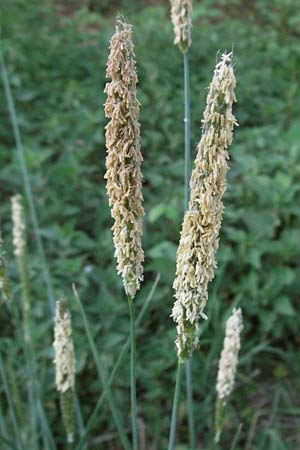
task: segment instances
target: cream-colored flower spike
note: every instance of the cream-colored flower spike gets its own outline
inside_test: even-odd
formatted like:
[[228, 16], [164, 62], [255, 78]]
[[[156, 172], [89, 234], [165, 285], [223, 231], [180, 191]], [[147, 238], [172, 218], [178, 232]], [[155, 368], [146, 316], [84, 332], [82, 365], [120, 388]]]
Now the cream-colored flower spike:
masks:
[[207, 290], [208, 284], [213, 278], [216, 265], [215, 256], [219, 243], [219, 232], [221, 224], [223, 208], [222, 197], [226, 188], [227, 160], [229, 158], [227, 150], [232, 141], [233, 128], [237, 123], [232, 111], [232, 105], [236, 100], [234, 91], [236, 82], [233, 70], [232, 55], [224, 53], [216, 66], [207, 97], [207, 104], [204, 114], [202, 136], [197, 148], [197, 153], [190, 183], [190, 197], [189, 206], [184, 218], [177, 255], [176, 277], [174, 282], [175, 296], [176, 300], [173, 307], [172, 316], [177, 325], [177, 334], [176, 345], [179, 360], [184, 361], [191, 356], [198, 343], [198, 323], [200, 318], [206, 318], [203, 312], [208, 298]]
[[55, 340], [54, 339], [55, 359], [54, 361], [56, 370], [56, 384], [57, 390], [61, 393], [66, 393], [69, 389], [73, 390], [75, 383], [75, 363], [73, 342], [72, 338], [71, 319], [69, 311], [64, 300], [63, 300], [56, 303], [56, 308], [54, 332]]
[[238, 361], [238, 354], [241, 346], [240, 339], [240, 335], [243, 329], [242, 311], [240, 309], [234, 309], [232, 314], [226, 322], [226, 330], [223, 348], [220, 359], [216, 387], [218, 398], [224, 402], [230, 395], [233, 389]]
[[117, 271], [122, 277], [126, 294], [134, 298], [143, 278], [143, 267], [144, 255], [141, 242], [142, 230], [142, 218], [144, 214], [142, 203], [143, 199], [141, 191], [142, 183], [141, 167], [142, 158], [140, 147], [139, 103], [136, 96], [137, 75], [131, 25], [118, 19], [116, 23], [116, 28], [110, 43], [110, 54], [108, 59], [106, 76], [111, 78], [111, 82], [106, 84], [105, 91], [107, 98], [105, 105], [105, 114], [110, 120], [106, 127], [106, 144], [107, 150], [106, 167], [107, 191], [111, 208], [111, 215], [114, 220], [113, 231], [113, 238], [115, 249], [115, 256], [117, 260]]
[[66, 300], [62, 300], [56, 303], [54, 330], [55, 341], [54, 339], [55, 359], [54, 361], [56, 369], [56, 388], [60, 395], [60, 403], [63, 422], [66, 430], [67, 439], [70, 444], [74, 441], [74, 398], [75, 376], [75, 364], [74, 349], [72, 337], [71, 317]]
[[180, 50], [183, 52], [187, 51], [191, 44], [191, 29], [192, 25], [191, 21], [192, 5], [192, 0], [171, 0], [171, 18], [173, 23], [174, 29], [174, 44], [179, 46]]
[[23, 255], [25, 250], [25, 228], [24, 213], [22, 203], [22, 199], [21, 195], [17, 194], [11, 198], [12, 210], [13, 234], [13, 238], [14, 252], [15, 256], [19, 257]]

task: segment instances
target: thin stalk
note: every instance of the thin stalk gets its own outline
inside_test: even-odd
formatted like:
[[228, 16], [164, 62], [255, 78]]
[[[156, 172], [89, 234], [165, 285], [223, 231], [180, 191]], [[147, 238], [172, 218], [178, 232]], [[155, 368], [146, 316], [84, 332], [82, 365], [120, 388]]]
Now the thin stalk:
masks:
[[41, 262], [43, 269], [43, 275], [48, 295], [49, 308], [52, 316], [54, 315], [55, 305], [52, 283], [46, 258], [43, 243], [41, 238], [38, 220], [28, 170], [26, 162], [24, 149], [19, 128], [13, 97], [11, 92], [7, 70], [2, 55], [1, 48], [0, 50], [0, 58], [1, 74], [7, 103], [15, 141], [17, 150], [17, 154], [19, 161], [24, 184], [24, 188], [29, 207], [37, 245], [38, 251], [40, 255]]
[[[185, 137], [185, 184], [184, 207], [186, 212], [188, 208], [189, 196], [189, 184], [191, 168], [191, 149], [190, 126], [190, 86], [189, 63], [189, 53], [187, 52], [183, 53], [184, 71], [184, 101], [185, 115], [184, 119]], [[190, 450], [194, 450], [196, 445], [194, 414], [193, 389], [192, 375], [192, 358], [187, 360], [185, 364], [186, 387], [188, 418], [189, 440], [189, 446]]]
[[138, 442], [137, 419], [137, 410], [136, 387], [136, 346], [135, 323], [134, 300], [128, 295], [128, 301], [130, 317], [130, 344], [131, 349], [130, 362], [130, 377], [131, 399], [131, 406], [132, 428], [133, 446], [133, 450], [138, 450]]
[[184, 119], [185, 139], [185, 193], [184, 204], [185, 212], [188, 208], [189, 194], [189, 186], [191, 167], [191, 150], [190, 127], [190, 87], [189, 64], [189, 55], [188, 51], [183, 54], [184, 66], [184, 101], [185, 115]]
[[83, 321], [85, 329], [89, 342], [96, 366], [99, 378], [101, 382], [103, 389], [106, 393], [108, 401], [114, 421], [120, 437], [121, 442], [126, 450], [132, 450], [124, 428], [119, 415], [119, 412], [115, 404], [110, 387], [108, 384], [105, 374], [105, 371], [102, 366], [91, 331], [91, 327], [89, 323], [77, 291], [75, 285], [73, 285], [73, 292], [79, 308]]
[[[97, 403], [92, 413], [86, 426], [86, 429], [84, 434], [81, 438], [75, 450], [82, 450], [83, 447], [88, 437], [88, 434], [96, 420], [98, 414], [103, 404], [106, 397], [106, 393], [107, 392], [103, 391], [97, 402]], [[130, 336], [129, 336], [123, 346], [120, 353], [118, 358], [112, 371], [107, 384], [111, 386], [112, 382], [129, 348], [130, 344]], [[160, 274], [158, 274], [156, 278], [148, 296], [137, 318], [136, 323], [138, 327], [146, 312], [153, 297], [160, 278]]]
[[175, 440], [176, 436], [177, 414], [178, 407], [180, 394], [180, 390], [182, 375], [183, 364], [178, 361], [175, 389], [173, 401], [172, 414], [170, 431], [169, 440], [168, 450], [174, 450]]
[[230, 450], [235, 450], [239, 438], [242, 430], [242, 424], [239, 424], [238, 428], [235, 434], [232, 444], [230, 448]]
[[191, 360], [187, 360], [185, 364], [186, 386], [188, 417], [189, 441], [189, 448], [190, 450], [194, 450], [196, 446], [195, 426], [194, 417], [194, 411], [193, 392], [192, 375], [191, 364]]

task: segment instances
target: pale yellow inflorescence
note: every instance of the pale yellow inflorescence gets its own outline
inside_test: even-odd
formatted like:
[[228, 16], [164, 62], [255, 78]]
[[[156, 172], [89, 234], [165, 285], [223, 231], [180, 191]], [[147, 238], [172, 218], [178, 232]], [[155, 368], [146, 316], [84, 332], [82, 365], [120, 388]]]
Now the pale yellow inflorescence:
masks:
[[197, 153], [190, 183], [190, 199], [188, 209], [184, 218], [177, 255], [176, 277], [174, 282], [175, 296], [176, 300], [173, 307], [172, 316], [177, 325], [177, 334], [176, 345], [179, 360], [184, 361], [191, 356], [198, 343], [198, 323], [200, 318], [206, 318], [203, 312], [208, 296], [207, 291], [208, 283], [213, 279], [216, 266], [215, 256], [219, 243], [219, 232], [221, 224], [223, 208], [222, 197], [226, 188], [227, 160], [229, 158], [227, 150], [232, 141], [233, 129], [237, 123], [232, 111], [232, 105], [236, 100], [234, 91], [236, 84], [232, 63], [232, 54], [224, 53], [216, 66], [207, 97], [207, 104], [204, 114], [202, 136], [197, 148]]
[[182, 52], [186, 52], [191, 44], [191, 30], [192, 24], [191, 20], [192, 6], [192, 0], [171, 0], [171, 18], [173, 23], [174, 29], [174, 44], [179, 46]]
[[63, 393], [67, 392], [70, 389], [74, 390], [75, 380], [75, 364], [74, 349], [72, 337], [71, 320], [70, 312], [66, 306], [65, 299], [56, 303], [56, 307], [54, 331], [54, 337], [55, 337], [53, 345], [55, 350], [55, 360], [54, 360], [56, 371], [56, 385], [58, 392]]
[[218, 398], [224, 401], [229, 397], [233, 389], [238, 361], [238, 354], [241, 346], [240, 339], [240, 335], [243, 329], [242, 311], [240, 308], [234, 309], [232, 314], [226, 322], [226, 330], [222, 353], [220, 358], [216, 389], [217, 391]]
[[130, 297], [134, 298], [143, 278], [143, 267], [144, 255], [141, 242], [142, 230], [142, 218], [144, 214], [142, 203], [143, 199], [141, 190], [142, 186], [141, 164], [142, 160], [140, 144], [139, 103], [136, 96], [137, 75], [131, 25], [118, 19], [116, 23], [116, 29], [110, 43], [110, 53], [107, 65], [107, 77], [111, 78], [111, 82], [106, 84], [105, 91], [107, 98], [105, 105], [105, 114], [110, 120], [106, 127], [106, 144], [107, 150], [106, 167], [107, 191], [111, 208], [111, 215], [114, 220], [113, 231], [113, 238], [115, 249], [115, 256], [117, 260], [117, 271], [122, 277], [125, 290]]
[[19, 257], [23, 255], [25, 250], [25, 229], [24, 213], [22, 203], [22, 199], [21, 195], [17, 194], [11, 198], [12, 212], [13, 234], [13, 238], [14, 252], [15, 256]]

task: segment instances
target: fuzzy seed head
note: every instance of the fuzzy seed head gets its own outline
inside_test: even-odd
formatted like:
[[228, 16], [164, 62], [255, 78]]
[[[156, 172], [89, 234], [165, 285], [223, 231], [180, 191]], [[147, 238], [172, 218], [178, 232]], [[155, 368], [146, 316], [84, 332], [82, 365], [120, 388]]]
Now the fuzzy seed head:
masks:
[[114, 220], [112, 230], [115, 249], [115, 256], [117, 260], [117, 271], [122, 277], [125, 290], [130, 297], [134, 298], [143, 278], [143, 267], [144, 255], [141, 242], [142, 230], [142, 218], [144, 214], [142, 203], [143, 199], [141, 191], [142, 185], [141, 165], [142, 159], [140, 147], [139, 103], [136, 96], [137, 75], [131, 25], [118, 19], [116, 23], [116, 28], [110, 43], [110, 52], [107, 65], [107, 77], [111, 78], [111, 82], [107, 83], [104, 91], [107, 95], [105, 106], [105, 114], [110, 120], [106, 127], [106, 145], [107, 149], [106, 168], [107, 191], [111, 210], [111, 215]]
[[198, 343], [198, 336], [199, 318], [207, 318], [203, 312], [207, 301], [207, 293], [208, 283], [213, 279], [216, 266], [215, 256], [219, 243], [219, 232], [221, 224], [223, 208], [222, 197], [226, 188], [227, 160], [229, 158], [227, 150], [232, 141], [233, 127], [238, 124], [232, 113], [232, 105], [236, 100], [234, 92], [236, 83], [232, 65], [232, 54], [224, 53], [220, 61], [216, 66], [207, 97], [207, 103], [202, 122], [203, 124], [202, 136], [197, 148], [197, 153], [190, 181], [190, 199], [188, 209], [184, 218], [179, 246], [177, 252], [177, 259], [176, 274], [174, 282], [175, 296], [176, 300], [173, 307], [172, 316], [177, 325], [177, 337], [176, 341], [177, 353], [180, 360], [184, 361], [191, 356]]
[[75, 363], [73, 342], [72, 338], [71, 317], [65, 299], [56, 303], [55, 323], [54, 330], [54, 338], [55, 359], [54, 361], [56, 369], [56, 385], [58, 392], [65, 393], [70, 389], [74, 390], [75, 380]]
[[226, 330], [222, 353], [219, 362], [219, 367], [216, 387], [218, 398], [224, 401], [229, 397], [233, 389], [238, 361], [238, 354], [241, 346], [240, 339], [240, 335], [243, 329], [242, 309], [238, 309], [234, 309], [232, 314], [226, 322]]
[[17, 194], [11, 198], [12, 210], [13, 235], [14, 254], [17, 258], [23, 255], [25, 251], [25, 232], [26, 230], [24, 216], [24, 212], [22, 203], [22, 199], [21, 195]]
[[191, 30], [192, 24], [191, 20], [192, 6], [192, 0], [171, 0], [171, 18], [173, 23], [174, 29], [174, 45], [178, 45], [182, 52], [186, 52], [191, 44]]

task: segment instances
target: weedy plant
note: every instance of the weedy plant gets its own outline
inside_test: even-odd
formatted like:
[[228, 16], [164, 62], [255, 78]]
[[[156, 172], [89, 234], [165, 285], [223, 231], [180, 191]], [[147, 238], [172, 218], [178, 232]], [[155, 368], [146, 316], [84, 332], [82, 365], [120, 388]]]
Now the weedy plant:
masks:
[[[115, 31], [111, 39], [106, 75], [110, 79], [105, 88], [106, 95], [105, 114], [109, 121], [106, 127], [106, 168], [107, 192], [113, 220], [113, 239], [117, 264], [117, 273], [121, 275], [129, 306], [130, 324], [129, 336], [109, 377], [94, 340], [92, 331], [75, 285], [74, 293], [102, 388], [102, 392], [84, 428], [75, 389], [75, 356], [69, 307], [64, 299], [56, 303], [54, 329], [55, 369], [56, 386], [60, 399], [61, 416], [70, 449], [84, 450], [92, 426], [96, 421], [104, 400], [107, 399], [122, 445], [127, 450], [136, 450], [140, 448], [137, 421], [136, 378], [136, 324], [140, 323], [158, 284], [158, 277], [136, 321], [135, 319], [135, 298], [143, 280], [142, 220], [144, 216], [142, 186], [139, 105], [137, 98], [137, 73], [131, 25], [119, 16], [116, 21]], [[222, 197], [226, 188], [228, 149], [232, 140], [233, 130], [237, 123], [231, 109], [235, 100], [235, 81], [232, 53], [224, 53], [215, 68], [208, 94], [202, 122], [202, 132], [192, 173], [190, 178], [190, 101], [189, 60], [188, 51], [191, 44], [191, 22], [192, 2], [188, 0], [171, 0], [171, 15], [174, 26], [175, 40], [183, 55], [184, 69], [185, 201], [185, 212], [177, 254], [176, 273], [174, 283], [175, 301], [171, 315], [176, 325], [177, 372], [168, 448], [173, 450], [175, 445], [177, 416], [183, 367], [186, 367], [189, 434], [189, 448], [193, 450], [197, 447], [193, 405], [193, 391], [190, 361], [199, 341], [200, 320], [206, 318], [204, 310], [208, 297], [208, 285], [214, 277], [223, 209]], [[56, 445], [47, 421], [41, 398], [30, 332], [30, 300], [26, 248], [26, 235], [24, 215], [21, 197], [17, 195], [12, 198], [13, 241], [22, 287], [23, 324], [24, 341], [22, 345], [31, 380], [27, 390], [32, 411], [36, 409], [37, 413], [32, 422], [31, 447], [35, 450], [41, 441], [36, 429], [40, 426], [43, 430], [42, 442], [46, 450], [56, 449]], [[240, 334], [243, 328], [241, 310], [237, 308], [227, 322], [224, 347], [221, 355], [216, 389], [217, 393], [215, 420], [215, 445], [219, 444], [226, 411], [226, 405], [233, 388], [240, 346]], [[52, 313], [52, 287], [50, 275], [44, 253], [37, 220], [14, 107], [5, 66], [1, 57], [2, 74], [24, 177], [24, 182], [48, 289], [49, 305]], [[114, 376], [120, 365], [130, 345], [130, 376], [132, 439], [130, 443], [111, 389]], [[5, 435], [1, 413], [0, 422], [1, 438], [6, 446], [23, 450], [27, 436], [18, 437], [18, 425], [7, 383], [7, 378], [1, 361], [1, 375], [6, 388], [6, 395], [16, 437], [16, 446]], [[4, 299], [8, 298], [8, 288], [4, 255], [0, 239], [0, 286]], [[75, 422], [75, 411], [80, 435], [77, 440]]]

